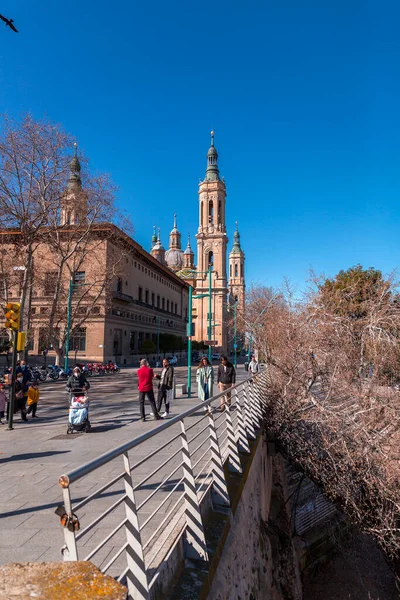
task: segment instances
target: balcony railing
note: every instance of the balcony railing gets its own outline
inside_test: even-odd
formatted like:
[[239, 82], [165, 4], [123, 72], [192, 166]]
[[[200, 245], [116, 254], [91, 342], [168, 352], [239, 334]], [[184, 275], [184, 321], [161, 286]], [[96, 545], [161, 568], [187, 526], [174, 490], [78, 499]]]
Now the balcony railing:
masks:
[[116, 299], [121, 300], [125, 302], [132, 303], [134, 302], [134, 298], [131, 296], [127, 294], [123, 293], [119, 291], [113, 291], [113, 298]]

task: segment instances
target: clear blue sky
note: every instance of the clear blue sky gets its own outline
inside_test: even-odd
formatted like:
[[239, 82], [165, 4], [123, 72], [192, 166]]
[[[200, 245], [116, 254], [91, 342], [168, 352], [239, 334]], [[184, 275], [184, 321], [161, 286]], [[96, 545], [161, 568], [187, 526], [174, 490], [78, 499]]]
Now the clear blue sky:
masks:
[[235, 0], [151, 2], [89, 0], [58, 2], [51, 0], [0, 0], [0, 13], [13, 18], [21, 33], [15, 34], [0, 23], [0, 110], [16, 116], [30, 110], [37, 118], [45, 114], [75, 135], [96, 170], [109, 172], [119, 187], [119, 203], [131, 212], [137, 240], [148, 249], [154, 223], [161, 226], [164, 245], [172, 225], [172, 215], [176, 210], [183, 241], [189, 231], [194, 235], [198, 224], [197, 183], [204, 175], [210, 128], [215, 128], [221, 175], [225, 176], [228, 192], [227, 216], [231, 247], [234, 223], [237, 218], [246, 255], [246, 281], [278, 286], [285, 275], [302, 288], [310, 266], [329, 275], [358, 263], [391, 272], [399, 264], [399, 179], [400, 45], [398, 29], [400, 14], [398, 2], [296, 0], [239, 2]]

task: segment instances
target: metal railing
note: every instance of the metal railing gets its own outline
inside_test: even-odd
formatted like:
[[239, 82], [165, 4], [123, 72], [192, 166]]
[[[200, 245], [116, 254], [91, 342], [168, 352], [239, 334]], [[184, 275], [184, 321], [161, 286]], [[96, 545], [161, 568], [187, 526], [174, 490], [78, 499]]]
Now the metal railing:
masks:
[[[150, 591], [157, 579], [159, 568], [174, 543], [183, 537], [185, 557], [193, 559], [208, 560], [201, 508], [205, 495], [210, 493], [213, 507], [228, 510], [230, 503], [224, 469], [225, 462], [231, 472], [242, 472], [240, 452], [250, 453], [249, 440], [255, 438], [263, 416], [262, 385], [267, 372], [263, 372], [165, 422], [159, 426], [61, 476], [58, 480], [63, 492], [64, 508], [63, 518], [65, 545], [62, 550], [64, 561], [92, 560], [101, 570], [127, 585], [130, 599], [145, 600], [150, 599]], [[223, 411], [218, 410], [224, 400], [226, 405]]]

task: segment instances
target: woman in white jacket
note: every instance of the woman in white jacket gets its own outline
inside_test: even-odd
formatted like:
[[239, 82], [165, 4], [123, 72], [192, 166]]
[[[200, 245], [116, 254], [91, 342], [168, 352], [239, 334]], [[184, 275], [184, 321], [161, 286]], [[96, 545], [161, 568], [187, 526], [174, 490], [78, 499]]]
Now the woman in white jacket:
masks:
[[[197, 370], [196, 378], [198, 386], [198, 396], [201, 401], [204, 402], [211, 398], [213, 394], [214, 371], [209, 361], [205, 356], [201, 360]], [[207, 410], [206, 406], [204, 410]]]

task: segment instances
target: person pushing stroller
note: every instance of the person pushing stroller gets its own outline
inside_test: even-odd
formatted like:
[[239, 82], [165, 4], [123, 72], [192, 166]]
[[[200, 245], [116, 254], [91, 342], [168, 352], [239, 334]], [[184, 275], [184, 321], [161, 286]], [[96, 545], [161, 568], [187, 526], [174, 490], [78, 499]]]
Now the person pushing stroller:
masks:
[[77, 365], [73, 370], [73, 372], [67, 382], [66, 388], [69, 393], [70, 397], [69, 424], [68, 425], [67, 433], [72, 433], [75, 431], [82, 431], [89, 432], [91, 429], [89, 418], [89, 403], [86, 394], [87, 390], [91, 387], [85, 375]]
[[74, 367], [72, 375], [68, 378], [66, 386], [67, 389], [71, 395], [78, 396], [84, 394], [91, 387], [85, 375], [78, 366]]

